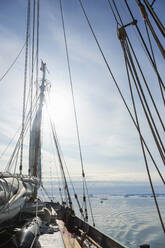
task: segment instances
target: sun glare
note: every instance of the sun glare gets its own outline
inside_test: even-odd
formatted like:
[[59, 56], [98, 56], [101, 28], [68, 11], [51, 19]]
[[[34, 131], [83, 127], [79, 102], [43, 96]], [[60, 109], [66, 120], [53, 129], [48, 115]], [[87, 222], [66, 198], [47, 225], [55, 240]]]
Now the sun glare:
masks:
[[45, 105], [44, 107], [50, 116], [51, 120], [54, 121], [57, 126], [62, 125], [65, 123], [65, 125], [71, 121], [71, 117], [73, 116], [73, 110], [72, 105], [71, 98], [67, 92], [64, 89], [52, 90], [52, 88], [50, 93], [46, 95]]

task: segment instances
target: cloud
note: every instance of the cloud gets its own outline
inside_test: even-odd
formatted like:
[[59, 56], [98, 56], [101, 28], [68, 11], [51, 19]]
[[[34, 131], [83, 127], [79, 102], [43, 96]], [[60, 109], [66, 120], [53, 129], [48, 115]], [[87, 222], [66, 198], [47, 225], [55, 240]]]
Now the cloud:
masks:
[[[68, 42], [75, 99], [84, 164], [88, 179], [107, 180], [120, 180], [123, 178], [128, 181], [137, 180], [147, 180], [144, 170], [144, 164], [137, 131], [133, 125], [111, 78], [110, 77], [91, 35], [86, 30], [86, 26], [78, 22], [71, 28], [66, 30], [69, 35]], [[50, 74], [47, 74], [47, 78], [51, 81], [52, 86], [50, 95], [51, 99], [51, 105], [50, 112], [55, 122], [58, 135], [69, 170], [72, 175], [77, 178], [81, 172], [74, 114], [69, 82], [63, 36], [60, 20], [57, 15], [53, 15], [53, 4], [49, 3], [42, 13], [44, 20], [41, 21], [41, 33], [40, 40], [41, 44], [40, 55], [47, 63]], [[22, 55], [13, 70], [7, 76], [1, 85], [0, 98], [3, 103], [0, 107], [0, 113], [1, 145], [0, 150], [4, 148], [3, 144], [7, 142], [21, 124], [24, 59]], [[0, 69], [2, 75], [24, 43], [23, 40], [19, 35], [17, 29], [12, 31], [10, 28], [5, 28], [1, 25], [0, 27], [1, 35], [0, 39], [2, 52], [0, 59], [2, 65]], [[130, 97], [124, 65], [119, 65], [123, 58], [119, 42], [114, 43], [112, 40], [108, 48], [108, 42], [103, 42], [104, 46], [104, 50], [126, 99], [130, 106]], [[48, 176], [51, 166], [53, 169], [52, 146], [48, 129], [49, 125], [45, 113], [43, 116], [44, 122], [43, 127], [46, 129], [43, 133], [43, 173]], [[155, 148], [143, 115], [138, 101], [137, 107], [140, 114], [141, 124], [143, 132], [151, 149], [155, 151]], [[28, 162], [28, 138], [25, 147], [25, 163], [27, 168]], [[147, 76], [151, 79], [147, 66]], [[155, 172], [153, 171], [154, 178], [157, 178]], [[70, 20], [74, 25], [74, 19]], [[7, 155], [3, 160], [7, 160]], [[69, 18], [69, 12], [66, 17]]]

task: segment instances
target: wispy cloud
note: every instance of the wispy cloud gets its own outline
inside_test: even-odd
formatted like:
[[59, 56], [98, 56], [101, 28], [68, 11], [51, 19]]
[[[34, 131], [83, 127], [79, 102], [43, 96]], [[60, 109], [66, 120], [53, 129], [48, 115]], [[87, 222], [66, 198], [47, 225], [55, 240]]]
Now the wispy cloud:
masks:
[[[68, 42], [75, 99], [84, 164], [86, 171], [87, 177], [92, 180], [96, 179], [101, 180], [126, 180], [130, 181], [147, 180], [145, 172], [143, 159], [138, 135], [111, 79], [91, 35], [86, 30], [86, 26], [78, 22], [71, 28], [66, 30], [68, 37]], [[52, 85], [50, 94], [51, 100], [50, 112], [55, 122], [59, 139], [70, 173], [77, 177], [81, 172], [73, 108], [67, 68], [63, 36], [61, 25], [60, 16], [53, 13], [54, 7], [53, 3], [49, 3], [45, 9], [41, 11], [43, 19], [40, 28], [41, 32], [40, 39], [41, 45], [40, 56], [47, 62], [50, 72], [47, 76]], [[0, 85], [1, 89], [0, 94], [1, 104], [0, 108], [1, 150], [3, 150], [4, 145], [15, 132], [21, 123], [23, 80], [23, 74], [24, 60], [22, 55], [17, 64]], [[2, 25], [0, 27], [1, 35], [0, 39], [1, 45], [0, 63], [1, 62], [0, 74], [3, 74], [21, 47], [24, 42], [17, 29], [13, 30]], [[110, 48], [103, 42], [107, 57], [110, 62], [115, 75], [123, 92], [126, 97], [128, 104], [130, 104], [130, 95], [128, 89], [124, 65], [120, 65], [119, 60], [123, 61], [123, 55], [119, 51], [120, 43], [115, 43], [111, 40]], [[52, 144], [49, 140], [48, 123], [44, 114], [44, 123], [43, 127], [47, 129], [43, 134], [43, 146], [44, 150], [43, 157], [43, 173], [49, 176], [49, 168], [53, 166], [52, 149]], [[148, 129], [144, 120], [139, 107], [143, 130], [151, 149], [154, 147], [152, 144]], [[25, 146], [26, 158], [26, 167], [28, 164], [28, 148]], [[157, 176], [153, 170], [153, 177], [157, 180]], [[7, 160], [8, 154], [3, 160]], [[73, 18], [71, 23], [74, 24]]]

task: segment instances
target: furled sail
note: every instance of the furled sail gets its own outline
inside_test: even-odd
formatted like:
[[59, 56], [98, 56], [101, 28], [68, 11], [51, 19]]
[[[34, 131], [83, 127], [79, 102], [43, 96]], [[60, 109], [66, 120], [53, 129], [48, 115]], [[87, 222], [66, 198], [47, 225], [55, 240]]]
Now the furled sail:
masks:
[[39, 187], [39, 183], [37, 179], [33, 177], [29, 178], [31, 177], [16, 174], [14, 175], [7, 173], [1, 173], [0, 176], [0, 223], [11, 220], [14, 217], [18, 214], [23, 207], [26, 201], [30, 199], [32, 195], [35, 191], [35, 189]]
[[42, 110], [39, 108], [36, 114], [36, 116], [33, 122], [32, 129], [30, 135], [30, 139], [29, 156], [29, 168], [30, 174], [31, 176], [35, 176], [39, 178], [41, 181], [41, 136], [40, 131], [42, 114]]
[[40, 90], [40, 100], [38, 109], [36, 113], [36, 115], [33, 122], [32, 129], [30, 135], [29, 158], [29, 171], [31, 176], [33, 176], [38, 177], [41, 182], [41, 127], [42, 113], [42, 109], [44, 97], [45, 83], [45, 76], [46, 64], [42, 62], [41, 69], [43, 72], [42, 85], [41, 83]]

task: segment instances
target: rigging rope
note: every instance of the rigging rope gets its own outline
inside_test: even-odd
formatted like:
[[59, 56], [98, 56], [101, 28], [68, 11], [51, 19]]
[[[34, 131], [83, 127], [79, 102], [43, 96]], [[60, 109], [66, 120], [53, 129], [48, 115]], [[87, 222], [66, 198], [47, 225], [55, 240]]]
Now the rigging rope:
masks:
[[[19, 149], [19, 148], [21, 144], [21, 141], [22, 135], [21, 133], [16, 144], [13, 152], [11, 156], [7, 166], [6, 167], [5, 171], [9, 171], [14, 157], [16, 153], [17, 149]], [[26, 135], [28, 129], [28, 125], [30, 121], [30, 110], [29, 113], [28, 113], [26, 118], [25, 123], [24, 135]], [[39, 98], [38, 98], [35, 103], [33, 109], [33, 113], [35, 113], [36, 109], [37, 101], [38, 103]]]
[[[149, 42], [150, 47], [152, 55], [153, 60], [155, 64], [156, 69], [157, 68], [156, 61], [153, 49], [150, 37], [148, 29], [146, 22], [144, 22], [145, 24], [146, 31]], [[165, 106], [165, 98], [161, 83], [160, 82], [159, 78], [158, 81], [159, 79], [159, 84], [160, 90], [164, 104]]]
[[26, 43], [27, 42], [25, 42], [18, 54], [14, 60], [9, 67], [5, 73], [1, 76], [0, 81], [1, 82], [9, 72], [15, 64], [20, 56], [25, 47]]
[[38, 96], [38, 74], [39, 64], [38, 60], [39, 54], [39, 20], [40, 4], [40, 0], [37, 0], [37, 31], [36, 46], [36, 100]]
[[156, 0], [153, 0], [151, 4], [150, 5], [152, 8]]
[[[59, 174], [58, 169], [56, 165], [56, 160], [54, 151], [53, 147], [54, 147], [53, 143], [53, 139], [52, 135], [50, 135], [51, 139], [50, 138], [51, 141], [52, 153], [54, 157], [54, 163], [56, 171], [57, 178], [58, 184], [59, 193], [61, 198], [61, 204], [63, 202], [62, 191], [61, 190], [61, 186]], [[48, 107], [46, 102], [46, 104], [47, 109]]]
[[[124, 103], [125, 107], [126, 107], [133, 122], [139, 133], [140, 137], [140, 138], [143, 142], [154, 164], [157, 169], [158, 169], [156, 164], [145, 142], [139, 131], [139, 129], [136, 122], [133, 117], [131, 112], [124, 98], [116, 80], [112, 72], [104, 54], [98, 41], [91, 24], [85, 10], [81, 0], [79, 0], [79, 2], [85, 17], [92, 33], [98, 47], [105, 63], [115, 84], [122, 99]], [[157, 202], [155, 199], [155, 203], [157, 208], [158, 214], [162, 225], [163, 231], [164, 229], [165, 231], [164, 226], [162, 222], [162, 219], [161, 219], [159, 210], [158, 209]], [[154, 194], [154, 188], [152, 186], [152, 182], [150, 176], [149, 177], [149, 179], [151, 186], [153, 194]], [[160, 173], [161, 178], [163, 182], [164, 183], [165, 183], [163, 178]], [[147, 168], [146, 166], [147, 170], [149, 170], [148, 167]], [[158, 72], [157, 75], [159, 76]], [[147, 174], [150, 175], [149, 173]]]
[[[137, 82], [138, 81], [137, 74], [135, 71], [135, 68], [133, 64], [133, 60], [132, 60], [131, 56], [126, 39], [127, 38], [132, 50], [135, 57], [137, 63], [140, 68], [139, 64], [138, 64], [136, 56], [131, 45], [127, 35], [123, 26], [122, 28], [118, 29], [122, 32], [120, 33], [122, 34], [118, 35], [123, 49], [126, 67], [127, 75], [129, 83], [132, 101], [134, 109], [134, 111], [136, 119], [137, 126], [139, 133], [140, 140], [144, 158], [147, 172], [150, 184], [154, 198], [155, 203], [156, 207], [159, 217], [162, 227], [162, 228], [165, 233], [165, 228], [160, 211], [156, 196], [152, 181], [148, 165], [147, 158], [145, 152], [144, 145], [144, 141], [143, 141], [138, 120], [136, 109], [133, 95], [132, 88], [129, 75], [128, 69], [128, 67], [132, 75], [132, 77], [135, 83], [135, 78], [136, 77]], [[132, 69], [131, 68], [129, 61], [129, 58], [132, 65]], [[133, 68], [135, 75], [135, 77], [134, 76], [132, 70]], [[119, 15], [116, 5], [115, 5], [118, 15]], [[120, 18], [122, 25], [124, 24], [123, 23], [121, 19], [122, 18]], [[141, 67], [140, 69], [141, 74], [142, 72]], [[162, 179], [162, 175], [160, 173], [160, 175]], [[128, 56], [127, 58], [127, 54], [128, 52]], [[159, 146], [158, 149], [159, 151]], [[143, 77], [143, 74], [142, 75]], [[143, 78], [144, 80], [144, 77]], [[137, 90], [138, 92], [138, 89]]]
[[150, 14], [158, 28], [165, 39], [165, 28], [162, 22], [161, 22], [159, 18], [155, 12], [153, 7], [152, 7], [154, 2], [156, 1], [153, 1], [153, 3], [149, 4], [148, 0], [143, 0], [143, 1], [145, 4]]
[[[149, 59], [153, 67], [155, 72], [156, 72], [158, 79], [160, 89], [163, 101], [165, 104], [164, 100], [164, 96], [162, 88], [164, 87], [164, 91], [165, 89], [165, 88], [163, 84], [162, 80], [160, 76], [154, 60], [151, 55], [144, 40], [139, 28], [138, 29], [137, 22], [135, 22], [135, 26], [138, 32], [144, 46], [144, 48], [145, 48]], [[124, 26], [123, 22], [116, 5], [114, 0], [112, 0], [116, 11], [119, 18], [122, 26]], [[135, 21], [135, 19], [127, 2], [127, 0], [125, 0], [125, 3], [131, 15], [133, 21]], [[158, 115], [160, 121], [162, 126], [163, 126], [162, 123], [160, 116], [158, 113], [157, 109], [155, 108]], [[112, 6], [113, 5], [110, 5], [113, 15], [114, 13]], [[130, 43], [129, 37], [127, 37], [129, 42]], [[146, 85], [148, 92], [149, 90], [149, 89]], [[117, 20], [116, 23], [118, 24]], [[153, 103], [154, 104], [154, 108], [155, 106], [155, 104]], [[116, 21], [116, 16], [115, 19]], [[153, 102], [153, 98], [152, 101]], [[108, 1], [109, 3], [109, 0]]]
[[145, 7], [141, 2], [140, 0], [138, 4], [138, 5], [142, 16], [144, 20], [148, 26], [156, 43], [164, 59], [165, 59], [165, 52], [164, 48], [153, 27], [151, 23], [147, 13], [145, 9]]
[[[12, 139], [13, 141], [17, 133], [21, 128], [21, 126], [20, 126], [15, 134], [11, 140], [8, 145], [2, 153], [0, 157], [1, 158], [7, 150], [12, 141]], [[29, 120], [30, 119], [28, 119], [30, 115], [30, 111], [29, 111], [26, 117], [25, 124], [25, 130], [26, 128], [25, 132], [27, 132], [26, 130]], [[30, 88], [29, 91], [26, 104], [25, 111], [25, 112], [27, 111], [28, 103], [30, 95]], [[34, 105], [37, 106], [37, 101], [38, 103], [39, 98], [37, 99], [33, 99]], [[12, 156], [14, 156], [15, 152], [11, 153], [13, 154], [10, 159], [9, 161], [12, 161]], [[36, 109], [34, 108], [33, 107], [32, 114], [34, 114]], [[9, 170], [10, 165], [9, 167], [7, 166], [5, 170]], [[21, 134], [19, 138], [20, 140], [21, 136]], [[17, 144], [20, 145], [20, 144], [21, 143]], [[7, 163], [10, 164], [10, 163], [11, 162]]]
[[72, 96], [73, 102], [74, 112], [76, 124], [76, 128], [77, 132], [78, 142], [80, 157], [82, 169], [82, 174], [84, 174], [83, 162], [82, 155], [80, 140], [79, 129], [78, 125], [78, 121], [76, 109], [75, 98], [74, 99], [73, 84], [71, 70], [70, 63], [68, 47], [67, 43], [65, 27], [64, 18], [63, 14], [62, 1], [60, 0], [60, 6], [62, 22], [64, 38], [66, 52], [67, 62], [69, 74], [70, 83]]
[[47, 196], [45, 192], [42, 187], [40, 187], [42, 194], [43, 201], [46, 202], [47, 200]]
[[0, 155], [0, 161], [10, 146], [12, 142], [13, 142], [16, 137], [16, 136], [20, 130], [22, 128], [20, 127], [19, 127], [13, 136], [10, 140], [8, 144], [5, 148]]
[[[81, 215], [84, 220], [85, 220], [85, 216], [84, 215], [83, 210], [80, 204], [77, 193], [76, 192], [72, 181], [70, 175], [66, 162], [64, 158], [62, 150], [60, 145], [58, 141], [58, 137], [57, 136], [57, 141], [60, 153], [64, 163], [69, 179], [73, 190], [74, 196], [78, 205], [79, 210]], [[62, 200], [61, 190], [60, 186], [59, 188], [59, 192]], [[46, 106], [48, 110], [48, 114], [49, 112], [49, 108], [47, 103], [46, 101]], [[50, 96], [48, 93], [49, 105], [50, 103]], [[54, 127], [56, 133], [57, 133], [55, 128], [55, 124]], [[50, 117], [50, 113], [49, 116], [50, 120], [51, 119]]]
[[23, 151], [24, 135], [24, 130], [25, 126], [24, 128], [25, 123], [24, 125], [25, 119], [25, 110], [26, 94], [26, 89], [27, 77], [27, 73], [28, 57], [28, 47], [29, 39], [30, 23], [30, 0], [28, 0], [27, 13], [27, 20], [26, 37], [26, 45], [25, 60], [24, 77], [24, 86], [23, 99], [22, 122], [21, 140], [21, 145], [20, 162], [20, 174], [22, 174], [22, 167], [23, 155]]
[[51, 187], [51, 191], [52, 201], [53, 199], [53, 195], [54, 195], [53, 191], [53, 187], [52, 176], [51, 178], [52, 174], [52, 168], [50, 166], [49, 170], [50, 168], [50, 178], [51, 182], [50, 180]]
[[[165, 132], [165, 128], [163, 122], [161, 118], [158, 110], [154, 100], [152, 96], [151, 92], [148, 85], [143, 73], [141, 69], [138, 61], [132, 46], [128, 36], [127, 37], [128, 40], [134, 55], [140, 71], [142, 75], [143, 79], [147, 89], [150, 96], [156, 112], [160, 121], [161, 124]], [[120, 15], [118, 11], [117, 7], [114, 0], [113, 1], [113, 3], [118, 16], [120, 20], [122, 26], [124, 25]], [[118, 22], [112, 7], [112, 5], [111, 5], [109, 0], [108, 1], [108, 2], [110, 6], [115, 19], [118, 26]], [[138, 24], [136, 23], [138, 22], [134, 22], [134, 25]], [[160, 85], [160, 86], [162, 90], [161, 83]], [[163, 143], [160, 140], [161, 144]], [[132, 19], [135, 20], [135, 18]], [[162, 95], [163, 97], [163, 92]], [[155, 65], [156, 67], [156, 64]], [[159, 134], [158, 135], [159, 137]]]
[[[154, 64], [155, 64], [155, 68], [157, 68], [156, 62], [153, 49], [150, 37], [148, 27], [146, 22], [144, 21], [145, 26], [148, 39], [150, 47], [153, 60]], [[160, 90], [162, 98], [162, 99], [164, 103], [165, 106], [165, 98], [162, 86], [158, 77]]]
[[57, 140], [57, 135], [53, 124], [50, 118], [51, 117], [49, 117], [51, 128], [54, 142], [57, 152], [59, 162], [60, 166], [60, 167], [64, 181], [64, 185], [65, 183], [64, 187], [66, 191], [68, 197], [69, 203], [70, 208], [72, 209], [72, 203], [70, 193], [69, 191], [67, 182], [64, 170], [62, 161], [59, 148]]
[[[139, 80], [136, 72], [135, 76], [137, 79], [138, 84], [141, 92], [148, 111], [152, 122], [157, 135], [161, 145], [161, 148], [160, 146], [155, 135], [155, 133], [153, 133], [154, 138], [160, 152], [162, 159], [164, 163], [164, 157], [163, 153], [161, 149], [165, 150], [164, 149], [164, 146], [161, 139], [155, 124], [150, 110], [145, 97]], [[164, 129], [165, 132], [165, 128], [163, 122], [161, 118], [158, 110], [155, 103], [148, 85], [141, 68], [135, 53], [128, 36], [125, 34], [126, 35], [130, 46], [134, 56], [139, 69], [142, 76], [148, 92], [150, 96], [156, 112], [157, 114], [163, 129]], [[116, 5], [114, 0], [113, 1], [115, 8], [115, 9], [123, 27], [123, 22], [119, 13]], [[152, 128], [151, 124], [150, 126], [150, 121], [147, 116], [147, 119], [149, 122], [150, 127]], [[123, 28], [117, 29], [121, 31], [125, 32], [126, 31], [121, 29]], [[134, 18], [133, 16], [133, 20], [135, 20]], [[136, 26], [136, 21], [135, 24]], [[135, 67], [134, 68], [135, 70]]]
[[61, 155], [61, 156], [63, 159], [66, 170], [71, 184], [74, 194], [74, 196], [78, 205], [80, 213], [83, 219], [85, 220], [85, 218], [82, 207], [81, 206], [79, 201], [78, 196], [75, 190], [74, 185], [71, 179], [68, 168], [66, 164], [66, 162], [63, 155], [61, 147], [58, 141], [58, 138], [57, 141]]
[[[140, 83], [139, 76], [138, 78], [137, 72], [130, 53], [128, 46], [127, 47], [127, 51], [130, 61], [134, 74], [134, 80], [135, 84], [140, 100], [147, 119], [149, 125], [157, 146], [163, 161], [165, 164], [165, 160], [162, 149], [164, 150], [164, 147], [161, 139], [157, 128], [151, 113], [150, 109], [143, 91], [142, 87]], [[148, 114], [147, 112], [148, 109]], [[145, 106], [146, 104], [146, 108]], [[147, 107], [147, 111], [146, 109]], [[155, 132], [154, 130], [155, 128]], [[159, 139], [159, 141], [157, 140]], [[161, 144], [161, 146], [159, 145]], [[158, 136], [158, 139], [157, 138]], [[160, 144], [159, 143], [160, 141]]]
[[[138, 127], [130, 110], [120, 89], [118, 84], [111, 70], [107, 60], [99, 43], [92, 26], [87, 15], [84, 7], [82, 3], [82, 0], [78, 0], [82, 9], [84, 15], [88, 24], [92, 34], [95, 40], [100, 52], [107, 67], [118, 91], [124, 103], [125, 107], [126, 107], [131, 118], [135, 126], [139, 133]], [[145, 146], [156, 168], [157, 168], [157, 166], [144, 140], [143, 137], [141, 137], [143, 140]], [[161, 176], [161, 178], [164, 183], [164, 180]], [[119, 17], [122, 22], [120, 15]], [[134, 18], [133, 20], [135, 20]]]
[[115, 2], [116, 1], [112, 0], [114, 6], [118, 16], [121, 23], [122, 26], [123, 24], [123, 23], [120, 15]]
[[[141, 32], [137, 24], [135, 26], [142, 42], [145, 48], [151, 63], [156, 74], [157, 75], [159, 84], [161, 84], [161, 85], [163, 89], [164, 90], [165, 90], [165, 86], [162, 80], [158, 70], [156, 66], [155, 68], [155, 65], [151, 55], [145, 42]], [[128, 0], [124, 0], [125, 4], [126, 5], [132, 19], [133, 20], [135, 19], [131, 10], [127, 1]]]
[[117, 17], [114, 11], [111, 3], [110, 0], [107, 0], [110, 8], [114, 17], [115, 21], [116, 21], [117, 25], [120, 25], [117, 19]]
[[[144, 81], [150, 96], [156, 111], [158, 115], [158, 116], [164, 130], [164, 126], [162, 121], [158, 112], [155, 104], [151, 94], [148, 86], [142, 71], [138, 61], [135, 53], [132, 46], [128, 36], [127, 37], [128, 41], [134, 56], [137, 64], [138, 66]], [[164, 184], [164, 180], [159, 172], [158, 168], [153, 158], [151, 153], [148, 148], [145, 142], [144, 143], [146, 148], [156, 168], [160, 176], [163, 181]], [[133, 116], [131, 117], [138, 131], [139, 131], [137, 126], [136, 125], [136, 124], [133, 119]], [[120, 15], [119, 17], [122, 24], [123, 26], [123, 23]], [[126, 109], [129, 111], [130, 116], [131, 116], [131, 112], [127, 109], [129, 108]], [[119, 16], [119, 12], [117, 10], [117, 12]], [[121, 30], [123, 29], [120, 29], [117, 31]], [[133, 20], [135, 20], [134, 17]], [[124, 30], [123, 30], [124, 32], [126, 31]], [[115, 6], [117, 9], [116, 5]], [[164, 156], [163, 159], [164, 161]], [[136, 26], [136, 23], [135, 24]], [[144, 139], [143, 140], [144, 142]]]
[[129, 61], [128, 56], [127, 58], [126, 48], [124, 44], [124, 42], [121, 42], [124, 54], [126, 68], [128, 80], [130, 89], [131, 97], [133, 105], [135, 115], [137, 124], [139, 131], [139, 136], [141, 144], [143, 154], [145, 162], [145, 164], [149, 180], [152, 191], [154, 198], [155, 203], [159, 217], [162, 227], [162, 228], [165, 233], [165, 228], [161, 214], [157, 200], [157, 199], [153, 185], [149, 168], [146, 155], [145, 152], [144, 143], [141, 137], [143, 137], [142, 136], [139, 123], [136, 107], [134, 99], [133, 92], [131, 84], [131, 82], [128, 69]]
[[[135, 23], [136, 29], [136, 31], [133, 26], [133, 30], [143, 50], [146, 55], [146, 56], [150, 63], [153, 68], [153, 65], [148, 54], [146, 50], [147, 46], [147, 44], [145, 48], [143, 41], [142, 40], [142, 36], [139, 35], [139, 33], [137, 33], [137, 23]], [[164, 103], [165, 105], [164, 99], [165, 101], [165, 98], [163, 94], [164, 94], [163, 92], [163, 88], [161, 84], [160, 79], [158, 76], [157, 74], [157, 76], [160, 89], [161, 96]], [[120, 4], [123, 10], [123, 11], [127, 17], [129, 21], [128, 13], [127, 15], [127, 13], [121, 1], [120, 0]], [[155, 65], [155, 67], [157, 70], [158, 71], [156, 64]], [[155, 63], [155, 61], [153, 57], [153, 62]], [[152, 54], [151, 59], [153, 56]], [[129, 41], [129, 36], [128, 39]], [[138, 1], [137, 2], [138, 4]], [[148, 51], [149, 53], [149, 50]]]
[[31, 58], [32, 56], [31, 63], [31, 78], [30, 89], [31, 87], [30, 95], [31, 93], [30, 102], [30, 112], [31, 110], [30, 119], [30, 129], [31, 131], [32, 115], [32, 109], [33, 93], [33, 85], [34, 69], [34, 49], [35, 33], [35, 14], [36, 0], [33, 0], [33, 24], [32, 39], [32, 53]]
[[[87, 205], [86, 201], [85, 190], [87, 187], [87, 185], [85, 177], [84, 165], [83, 161], [81, 145], [80, 139], [80, 135], [78, 123], [78, 119], [77, 114], [75, 100], [73, 88], [73, 84], [72, 77], [71, 68], [70, 64], [69, 53], [67, 41], [65, 27], [64, 17], [63, 13], [62, 0], [59, 0], [60, 4], [60, 8], [62, 23], [64, 39], [66, 54], [67, 63], [68, 67], [69, 77], [71, 90], [72, 98], [74, 113], [75, 120], [76, 126], [76, 130], [78, 143], [79, 151], [80, 160], [82, 172], [83, 184], [83, 201], [85, 206], [85, 210], [86, 216], [85, 220], [88, 221]], [[92, 215], [93, 217], [92, 209], [91, 209], [91, 217]], [[88, 195], [88, 200], [90, 201], [90, 199]], [[93, 221], [95, 219], [92, 217]], [[90, 208], [91, 208], [91, 204], [90, 203]], [[93, 224], [94, 225], [95, 225], [94, 221]], [[88, 194], [88, 190], [87, 193]]]
[[149, 95], [153, 104], [154, 108], [156, 112], [161, 125], [164, 131], [165, 131], [165, 128], [161, 117], [155, 102], [153, 97], [151, 93], [151, 91], [148, 84], [146, 79], [145, 78], [144, 74], [138, 61], [137, 57], [130, 41], [127, 35], [128, 41], [129, 44], [133, 54], [138, 67], [141, 74], [146, 87]]
[[156, 61], [153, 49], [151, 40], [148, 28], [146, 22], [144, 22], [145, 26], [148, 39], [149, 43], [152, 56], [155, 66], [156, 66]]
[[[56, 140], [56, 145], [55, 145], [57, 152], [58, 157], [59, 159], [59, 155], [60, 153], [61, 162], [59, 161], [62, 166], [60, 166], [61, 170], [62, 176], [64, 179], [64, 190], [66, 190], [68, 195], [70, 199], [69, 201], [71, 202], [71, 199], [68, 193], [69, 193], [68, 185], [67, 184], [65, 174], [63, 167], [62, 158], [63, 158], [64, 163], [69, 177], [70, 181], [74, 194], [74, 196], [78, 205], [80, 213], [83, 219], [85, 220], [85, 218], [82, 207], [81, 206], [77, 195], [72, 181], [67, 167], [66, 164], [65, 159], [64, 159], [62, 151], [59, 143], [58, 140], [56, 131], [55, 126], [52, 121], [50, 117], [48, 106], [46, 101], [46, 106], [48, 110], [48, 114], [51, 126], [51, 128], [53, 136], [53, 141], [55, 136]], [[61, 197], [62, 203], [63, 201], [61, 193], [61, 189], [59, 186], [59, 192]], [[48, 93], [48, 98], [50, 101], [50, 97]], [[57, 149], [58, 146], [58, 151]], [[86, 211], [87, 213], [87, 210]]]
[[46, 189], [42, 183], [41, 186], [42, 188], [49, 200], [51, 200], [51, 198], [48, 193]]

